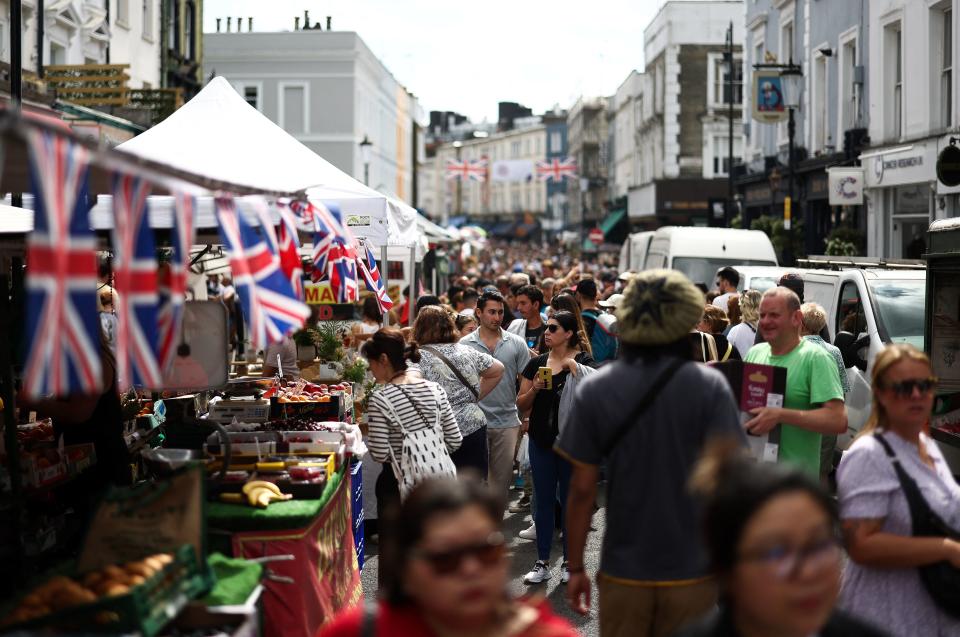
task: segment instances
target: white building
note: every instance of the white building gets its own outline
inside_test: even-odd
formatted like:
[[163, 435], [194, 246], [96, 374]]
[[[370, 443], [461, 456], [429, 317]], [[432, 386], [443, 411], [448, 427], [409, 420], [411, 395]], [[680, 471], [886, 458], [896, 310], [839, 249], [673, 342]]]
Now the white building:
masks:
[[614, 200], [627, 196], [629, 189], [640, 185], [640, 155], [637, 145], [637, 135], [639, 115], [639, 97], [643, 92], [644, 74], [632, 70], [614, 95], [611, 111], [612, 119], [611, 123], [613, 142], [613, 160], [608, 189], [608, 197]]
[[208, 33], [204, 35], [204, 73], [221, 75], [227, 78], [248, 102], [307, 146], [339, 168], [361, 181], [365, 178], [365, 165], [359, 143], [366, 138], [370, 143], [369, 186], [394, 195], [414, 206], [418, 165], [423, 156], [422, 130], [424, 115], [416, 97], [400, 84], [355, 32], [311, 30], [280, 32]]
[[869, 19], [869, 135], [872, 148], [860, 156], [864, 168], [868, 210], [867, 223], [867, 242], [869, 256], [918, 257], [925, 249], [925, 233], [931, 220], [960, 215], [959, 188], [947, 188], [937, 180], [935, 167], [938, 154], [958, 129], [958, 92], [953, 72], [956, 65], [957, 1], [924, 2], [900, 0], [871, 0]]
[[[160, 88], [160, 24], [161, 0], [155, 0], [47, 0], [44, 5], [44, 36], [42, 46], [43, 65], [128, 64], [129, 86], [133, 88]], [[36, 73], [39, 60], [37, 45], [38, 35], [38, 9], [36, 0], [22, 0], [23, 24], [22, 63], [24, 70]], [[0, 0], [0, 59], [9, 64], [11, 58], [9, 35], [9, 1]]]

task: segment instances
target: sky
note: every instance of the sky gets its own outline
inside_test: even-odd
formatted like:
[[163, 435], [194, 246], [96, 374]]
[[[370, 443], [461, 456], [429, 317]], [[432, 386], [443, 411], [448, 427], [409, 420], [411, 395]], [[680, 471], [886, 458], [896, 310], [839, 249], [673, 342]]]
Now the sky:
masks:
[[664, 0], [485, 0], [466, 3], [448, 0], [328, 0], [320, 3], [303, 0], [204, 0], [204, 32], [216, 31], [216, 18], [236, 17], [254, 17], [254, 31], [292, 31], [294, 19], [308, 9], [312, 23], [331, 15], [334, 30], [356, 31], [400, 83], [417, 96], [425, 112], [432, 110], [456, 111], [475, 121], [497, 121], [497, 101], [516, 101], [541, 114], [556, 105], [568, 109], [579, 96], [612, 95], [633, 69], [643, 70], [643, 30], [656, 14]]

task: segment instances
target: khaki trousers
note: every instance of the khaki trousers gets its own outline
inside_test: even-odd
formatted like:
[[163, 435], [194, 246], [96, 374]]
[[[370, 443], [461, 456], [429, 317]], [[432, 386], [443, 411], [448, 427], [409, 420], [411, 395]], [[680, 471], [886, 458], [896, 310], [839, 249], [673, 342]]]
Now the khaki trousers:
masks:
[[598, 578], [600, 635], [604, 637], [670, 637], [681, 627], [704, 616], [717, 604], [717, 587], [714, 579], [698, 580], [688, 583], [666, 583], [655, 585], [626, 583], [622, 580], [615, 580], [600, 574]]
[[514, 461], [520, 425], [507, 428], [495, 428], [487, 427], [488, 450], [488, 482], [499, 496], [506, 498], [513, 474]]

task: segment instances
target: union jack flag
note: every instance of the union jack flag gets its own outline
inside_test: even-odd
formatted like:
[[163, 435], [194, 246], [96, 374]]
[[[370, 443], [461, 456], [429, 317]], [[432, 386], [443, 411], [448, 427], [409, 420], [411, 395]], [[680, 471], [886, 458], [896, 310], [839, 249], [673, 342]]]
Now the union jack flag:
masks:
[[553, 180], [559, 182], [569, 178], [575, 178], [577, 175], [577, 166], [575, 158], [567, 157], [563, 159], [555, 158], [551, 160], [537, 162], [536, 167], [537, 176], [540, 181]]
[[158, 316], [159, 340], [159, 358], [161, 371], [169, 370], [173, 362], [176, 349], [175, 344], [180, 337], [190, 261], [190, 252], [194, 239], [194, 219], [196, 198], [179, 192], [175, 198], [174, 224], [171, 230], [171, 254], [169, 262], [160, 269], [159, 287], [160, 305]]
[[447, 180], [458, 179], [462, 181], [469, 179], [474, 181], [483, 182], [487, 180], [487, 159], [473, 160], [460, 160], [448, 159], [446, 166], [446, 172], [445, 176]]
[[280, 264], [283, 273], [290, 280], [295, 296], [299, 299], [304, 299], [303, 276], [303, 266], [298, 251], [300, 245], [298, 234], [297, 216], [286, 205], [278, 205], [281, 222], [278, 233]]
[[150, 187], [143, 178], [117, 174], [113, 181], [113, 201], [114, 223], [112, 238], [115, 256], [115, 283], [119, 293], [117, 302], [118, 326], [117, 352], [118, 376], [122, 390], [133, 385], [159, 388], [163, 383], [157, 356], [158, 328], [158, 296], [157, 265], [153, 235], [149, 222], [147, 202]]
[[97, 280], [96, 243], [88, 221], [88, 152], [81, 146], [54, 134], [32, 130], [27, 133], [30, 176], [34, 197], [34, 231], [27, 236], [27, 345], [23, 384], [24, 393], [33, 399], [50, 394], [61, 396], [77, 393], [95, 394], [102, 386], [100, 346], [96, 299]]
[[340, 240], [335, 240], [328, 253], [328, 270], [327, 274], [330, 282], [331, 290], [338, 303], [349, 303], [359, 300], [359, 288], [357, 276], [357, 256], [355, 250]]
[[327, 206], [319, 202], [308, 204], [308, 210], [312, 218], [314, 226], [313, 267], [312, 279], [314, 282], [329, 274], [330, 249], [338, 242], [347, 246], [353, 239], [352, 234], [343, 222], [339, 208], [335, 205]]
[[382, 279], [373, 253], [369, 247], [365, 247], [366, 261], [359, 255], [357, 255], [357, 267], [364, 279], [367, 289], [375, 293], [378, 305], [381, 313], [385, 313], [392, 308], [393, 303], [387, 293]]
[[221, 237], [230, 254], [230, 267], [250, 333], [251, 341], [257, 349], [265, 348], [268, 344], [282, 340], [289, 333], [302, 327], [310, 312], [306, 305], [294, 297], [290, 283], [279, 269], [279, 262], [271, 251], [266, 239], [249, 226], [237, 211], [234, 200], [229, 197], [217, 197], [216, 207]]

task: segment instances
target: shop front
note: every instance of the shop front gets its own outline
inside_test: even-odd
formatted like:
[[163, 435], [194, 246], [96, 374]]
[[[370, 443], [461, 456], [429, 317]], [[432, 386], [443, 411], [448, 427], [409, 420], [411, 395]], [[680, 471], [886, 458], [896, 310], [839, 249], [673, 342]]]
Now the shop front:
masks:
[[628, 193], [628, 213], [632, 230], [653, 229], [657, 227], [669, 225], [694, 226], [705, 226], [710, 224], [711, 202], [716, 200], [725, 201], [727, 197], [727, 181], [695, 178], [682, 179], [659, 180], [632, 190]]

